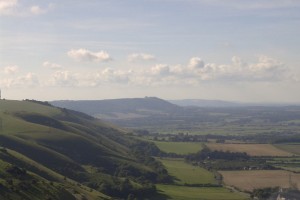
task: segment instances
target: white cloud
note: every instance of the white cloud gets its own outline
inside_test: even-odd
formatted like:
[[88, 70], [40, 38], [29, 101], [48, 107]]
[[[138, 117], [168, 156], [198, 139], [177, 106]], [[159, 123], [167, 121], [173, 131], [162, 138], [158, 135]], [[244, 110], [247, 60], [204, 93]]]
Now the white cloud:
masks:
[[35, 15], [38, 15], [46, 13], [48, 11], [46, 9], [42, 9], [40, 6], [36, 5], [30, 7], [30, 12]]
[[35, 74], [30, 72], [25, 75], [19, 76], [15, 78], [11, 78], [1, 79], [0, 82], [1, 87], [8, 88], [26, 88], [35, 87], [39, 86], [40, 82], [38, 76]]
[[4, 69], [4, 73], [8, 75], [15, 74], [19, 71], [19, 67], [16, 65], [12, 65], [14, 66], [6, 66]]
[[132, 72], [131, 70], [125, 71], [119, 70], [115, 70], [111, 68], [107, 68], [95, 74], [93, 85], [100, 85], [106, 83], [118, 83], [122, 84], [127, 83], [130, 81], [130, 76]]
[[78, 61], [96, 61], [100, 62], [104, 61], [108, 61], [112, 60], [111, 56], [106, 52], [105, 51], [93, 52], [86, 49], [81, 48], [79, 49], [73, 49], [68, 52], [67, 51], [68, 56]]
[[0, 15], [10, 15], [12, 14], [14, 9], [18, 4], [18, 0], [0, 0]]
[[199, 69], [204, 67], [204, 62], [201, 58], [197, 57], [194, 57], [190, 59], [189, 63], [189, 67], [193, 69]]
[[43, 61], [43, 66], [48, 68], [55, 69], [60, 69], [63, 67], [61, 65], [47, 61], [45, 61], [44, 63]]
[[284, 64], [279, 61], [275, 59], [265, 56], [260, 56], [258, 60], [258, 63], [254, 64], [253, 64], [249, 66], [251, 70], [255, 72], [262, 71], [269, 71], [276, 70], [282, 68], [283, 68]]
[[39, 15], [47, 13], [48, 11], [54, 7], [54, 4], [50, 4], [44, 8], [38, 5], [32, 5], [28, 7], [26, 7], [23, 5], [21, 4], [23, 3], [21, 0], [20, 4], [18, 0], [0, 0], [0, 15], [5, 15], [21, 17], [27, 17], [33, 15]]
[[[249, 64], [245, 62], [240, 58], [236, 56], [232, 56], [232, 63], [228, 64], [205, 63], [203, 60], [198, 57], [191, 58], [186, 66], [177, 65], [173, 66], [163, 65], [157, 65], [148, 70], [141, 71], [139, 75], [140, 76], [139, 81], [144, 79], [146, 83], [153, 82], [157, 82], [154, 84], [171, 84], [171, 79], [174, 84], [190, 84], [195, 85], [196, 83], [201, 84], [199, 83], [204, 81], [227, 82], [255, 82], [266, 81], [264, 82], [282, 81], [287, 80], [289, 76], [288, 71], [285, 65], [275, 59], [265, 56], [260, 56], [257, 62]], [[143, 85], [143, 81], [139, 82]]]
[[18, 79], [18, 83], [21, 85], [24, 84], [30, 87], [34, 87], [39, 85], [39, 79], [37, 75], [33, 73], [27, 73], [25, 76], [21, 77]]
[[73, 87], [78, 86], [78, 82], [77, 75], [68, 71], [64, 71], [60, 70], [54, 73], [50, 79], [48, 85], [53, 86], [71, 87]]
[[241, 58], [237, 56], [233, 56], [231, 60], [232, 60], [233, 65], [236, 66], [240, 67], [244, 66], [244, 64]]
[[128, 61], [131, 62], [147, 61], [155, 60], [155, 56], [150, 54], [140, 53], [135, 53], [128, 56]]
[[42, 9], [39, 5], [35, 5], [31, 6], [29, 10], [31, 14], [35, 15], [39, 15], [47, 13], [47, 12], [53, 8], [54, 8], [54, 4], [49, 4], [47, 7], [43, 8]]
[[[157, 64], [152, 67], [139, 68], [135, 70], [126, 69], [106, 68], [97, 72], [72, 72], [64, 70], [55, 71], [49, 78], [43, 78], [43, 82], [41, 85], [47, 86], [72, 87], [97, 87], [103, 85], [116, 85], [120, 86], [129, 85], [139, 87], [150, 86], [196, 86], [208, 81], [216, 83], [253, 83], [264, 82], [266, 83], [282, 81], [296, 81], [295, 77], [290, 75], [288, 68], [281, 62], [273, 58], [266, 56], [260, 56], [256, 62], [248, 63], [236, 56], [232, 56], [232, 62], [223, 64], [211, 63], [206, 63], [201, 59], [197, 57], [192, 57], [186, 65], [177, 65]], [[0, 83], [2, 87], [31, 87], [40, 85], [37, 75], [30, 73], [25, 75], [12, 78], [1, 78]], [[17, 66], [9, 66], [4, 69], [5, 74], [13, 74], [19, 71]], [[46, 61], [42, 64], [47, 67], [60, 67], [60, 65]]]
[[164, 64], [159, 64], [151, 68], [151, 71], [153, 75], [155, 75], [166, 76], [170, 74], [170, 67], [168, 65]]
[[275, 59], [265, 56], [261, 56], [258, 58], [258, 62], [254, 63], [248, 64], [242, 61], [242, 59], [236, 56], [233, 56], [231, 64], [219, 64], [212, 63], [206, 64], [200, 72], [200, 76], [202, 80], [204, 76], [205, 78], [210, 80], [237, 81], [278, 81], [286, 79], [286, 75], [287, 70], [284, 64], [280, 62]]

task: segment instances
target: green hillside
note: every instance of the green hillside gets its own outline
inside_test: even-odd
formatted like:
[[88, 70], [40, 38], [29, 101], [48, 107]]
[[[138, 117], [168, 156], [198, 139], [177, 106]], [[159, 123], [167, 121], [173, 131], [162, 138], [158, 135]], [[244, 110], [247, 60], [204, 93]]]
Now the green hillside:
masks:
[[[73, 191], [69, 194], [76, 197], [77, 193], [84, 196], [88, 199], [104, 198], [106, 196], [98, 192], [101, 192], [109, 196], [116, 197], [127, 198], [127, 196], [150, 196], [156, 192], [154, 183], [161, 183], [170, 180], [167, 173], [162, 164], [156, 161], [142, 149], [148, 145], [141, 144], [141, 142], [128, 136], [120, 129], [85, 114], [66, 109], [56, 108], [44, 102], [30, 101], [20, 101], [0, 100], [0, 146], [2, 150], [0, 156], [0, 160], [3, 164], [2, 171], [7, 175], [7, 166], [13, 166], [19, 169], [25, 169], [30, 175], [32, 172], [37, 179], [44, 179], [48, 181], [53, 181], [54, 186], [50, 187], [53, 192], [51, 199], [60, 199], [61, 187], [68, 192], [67, 188]], [[7, 184], [0, 185], [0, 194], [6, 194], [10, 193]], [[84, 191], [89, 191], [89, 193], [83, 192], [74, 192], [74, 186], [88, 187]], [[98, 191], [96, 197], [90, 194], [92, 191]], [[70, 195], [64, 190], [63, 195]], [[43, 188], [38, 188], [37, 191], [43, 191]], [[26, 198], [19, 194], [20, 199]], [[42, 186], [47, 188], [46, 184]], [[38, 199], [40, 199], [36, 193]]]

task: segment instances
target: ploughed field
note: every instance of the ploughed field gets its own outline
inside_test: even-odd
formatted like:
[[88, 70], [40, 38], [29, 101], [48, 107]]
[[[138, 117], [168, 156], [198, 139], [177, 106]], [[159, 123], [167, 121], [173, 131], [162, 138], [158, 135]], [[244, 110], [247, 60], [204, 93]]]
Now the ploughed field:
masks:
[[224, 183], [227, 185], [237, 188], [242, 191], [252, 191], [253, 189], [271, 187], [280, 187], [285, 188], [292, 187], [296, 187], [300, 190], [300, 174], [282, 170], [252, 170], [248, 171], [244, 170], [242, 171], [218, 171], [222, 174]]
[[267, 156], [282, 157], [286, 157], [293, 156], [294, 154], [290, 152], [277, 148], [274, 146], [270, 144], [229, 144], [211, 143], [207, 143], [206, 145], [212, 150], [222, 151], [237, 152], [244, 152], [251, 156]]

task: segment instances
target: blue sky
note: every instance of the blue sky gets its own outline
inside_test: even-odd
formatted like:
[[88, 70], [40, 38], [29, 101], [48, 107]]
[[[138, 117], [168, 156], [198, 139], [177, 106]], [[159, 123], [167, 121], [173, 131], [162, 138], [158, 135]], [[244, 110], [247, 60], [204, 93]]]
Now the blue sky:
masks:
[[72, 0], [46, 0], [42, 1], [32, 0], [0, 0], [0, 87], [4, 96], [9, 99], [38, 99], [42, 100], [65, 99], [101, 99], [131, 97], [156, 96], [167, 99], [184, 99], [188, 98], [217, 99], [251, 102], [300, 102], [300, 56], [300, 0], [226, 0], [104, 0], [90, 0], [86, 1]]

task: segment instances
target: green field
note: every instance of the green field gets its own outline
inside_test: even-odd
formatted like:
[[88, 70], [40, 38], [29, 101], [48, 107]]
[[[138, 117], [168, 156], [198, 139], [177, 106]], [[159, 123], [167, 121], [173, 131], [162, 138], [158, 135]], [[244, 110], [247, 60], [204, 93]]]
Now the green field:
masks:
[[300, 155], [300, 143], [294, 143], [290, 144], [279, 144], [273, 145], [276, 147], [285, 151], [298, 155]]
[[222, 187], [189, 187], [184, 184], [217, 184], [217, 182], [214, 178], [214, 174], [202, 168], [198, 167], [185, 163], [183, 159], [159, 159], [163, 164], [171, 175], [174, 177], [176, 185], [166, 185], [158, 184], [157, 188], [162, 198], [154, 198], [158, 199], [190, 200], [238, 200], [247, 199], [247, 197], [242, 194], [232, 192]]
[[178, 154], [183, 155], [191, 153], [195, 153], [201, 150], [202, 148], [202, 143], [192, 142], [170, 142], [154, 141], [154, 142], [158, 147], [161, 150], [167, 153], [174, 153]]
[[157, 188], [161, 195], [163, 195], [166, 199], [183, 200], [243, 200], [250, 199], [245, 196], [244, 195], [232, 192], [224, 188], [218, 187], [214, 188], [196, 187], [187, 187], [183, 186], [167, 185], [163, 185], [159, 184], [158, 183]]
[[298, 156], [293, 156], [295, 157], [283, 158], [274, 158], [270, 160], [266, 161], [269, 163], [274, 166], [285, 170], [294, 172], [299, 173], [300, 171], [300, 157]]
[[176, 177], [176, 183], [179, 184], [216, 184], [216, 180], [214, 178], [214, 174], [210, 172], [205, 169], [185, 163], [183, 160], [164, 159], [160, 159], [160, 160], [172, 176]]

